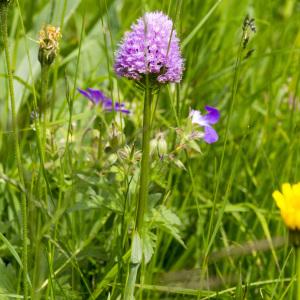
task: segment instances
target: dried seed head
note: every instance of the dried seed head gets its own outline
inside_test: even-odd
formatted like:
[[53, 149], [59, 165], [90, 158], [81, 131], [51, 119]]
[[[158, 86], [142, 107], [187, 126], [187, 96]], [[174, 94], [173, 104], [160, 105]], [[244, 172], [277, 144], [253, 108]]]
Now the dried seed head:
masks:
[[51, 65], [57, 55], [57, 52], [59, 48], [59, 41], [61, 37], [60, 29], [59, 27], [55, 27], [51, 25], [48, 25], [43, 27], [39, 34], [39, 51], [38, 58], [42, 66], [43, 65]]

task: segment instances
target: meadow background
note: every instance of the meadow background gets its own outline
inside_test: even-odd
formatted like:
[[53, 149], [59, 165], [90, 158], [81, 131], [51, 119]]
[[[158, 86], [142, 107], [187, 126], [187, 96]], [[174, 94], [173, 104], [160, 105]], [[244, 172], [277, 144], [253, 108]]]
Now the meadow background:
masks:
[[[183, 126], [191, 108], [203, 110], [205, 105], [215, 106], [221, 111], [221, 120], [215, 127], [219, 135], [219, 142], [210, 145], [200, 142], [201, 151], [181, 151], [175, 163], [153, 158], [150, 193], [150, 203], [159, 213], [150, 243], [154, 252], [151, 261], [140, 270], [142, 284], [136, 288], [136, 299], [294, 299], [295, 263], [294, 250], [287, 244], [287, 232], [271, 195], [284, 182], [299, 182], [299, 146], [300, 5], [298, 0], [177, 0], [147, 1], [125, 0], [79, 0], [43, 1], [14, 1], [9, 10], [9, 41], [14, 80], [21, 153], [25, 182], [23, 187], [19, 181], [14, 146], [6, 68], [2, 39], [0, 45], [0, 299], [22, 299], [22, 239], [21, 194], [26, 192], [28, 203], [28, 274], [32, 287], [30, 291], [31, 299], [120, 299], [127, 272], [139, 163], [135, 156], [131, 161], [125, 161], [122, 149], [135, 145], [134, 151], [140, 150], [143, 96], [132, 82], [118, 77], [113, 72], [114, 53], [121, 38], [130, 25], [146, 11], [161, 10], [173, 19], [181, 44], [186, 67], [181, 84], [163, 87], [159, 95], [152, 133], [152, 137], [163, 131], [169, 149], [173, 149], [177, 133], [175, 129]], [[50, 120], [46, 123], [47, 143], [44, 166], [41, 165], [37, 144], [33, 108], [40, 95], [40, 65], [38, 61], [38, 32], [47, 23], [61, 27], [60, 53], [51, 67], [46, 108]], [[103, 112], [78, 93], [77, 88], [98, 88], [114, 99], [125, 103], [133, 112], [118, 122], [118, 114]], [[243, 22], [247, 14], [255, 19], [257, 33], [251, 35], [247, 49], [239, 54]], [[124, 199], [131, 205], [124, 212]], [[114, 128], [114, 118], [120, 126]], [[252, 48], [254, 53], [245, 58]]]

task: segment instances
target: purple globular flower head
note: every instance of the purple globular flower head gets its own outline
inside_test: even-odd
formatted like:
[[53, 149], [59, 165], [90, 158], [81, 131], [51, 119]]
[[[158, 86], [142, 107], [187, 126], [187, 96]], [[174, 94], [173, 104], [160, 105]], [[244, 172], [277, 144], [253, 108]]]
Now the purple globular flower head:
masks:
[[184, 67], [179, 44], [179, 40], [174, 29], [172, 20], [167, 16], [161, 12], [151, 12], [138, 19], [136, 23], [131, 26], [131, 31], [126, 33], [122, 41], [116, 54], [116, 58], [114, 68], [116, 73], [121, 76], [138, 81], [144, 81], [146, 74], [151, 75], [151, 79], [156, 83], [180, 82], [181, 80]]
[[117, 102], [113, 102], [110, 98], [106, 97], [104, 93], [102, 91], [94, 89], [88, 88], [87, 90], [83, 90], [78, 88], [78, 91], [95, 105], [102, 103], [102, 108], [106, 111], [116, 111], [121, 112], [125, 114], [129, 114], [130, 112], [129, 110], [125, 108], [125, 104], [123, 103]]
[[218, 140], [218, 136], [217, 132], [213, 129], [211, 125], [217, 123], [220, 117], [220, 113], [218, 109], [209, 106], [205, 106], [207, 113], [206, 115], [201, 115], [201, 112], [196, 110], [191, 110], [190, 115], [189, 115], [193, 124], [197, 124], [201, 127], [204, 127], [204, 134], [203, 138], [206, 143], [210, 144], [215, 142]]

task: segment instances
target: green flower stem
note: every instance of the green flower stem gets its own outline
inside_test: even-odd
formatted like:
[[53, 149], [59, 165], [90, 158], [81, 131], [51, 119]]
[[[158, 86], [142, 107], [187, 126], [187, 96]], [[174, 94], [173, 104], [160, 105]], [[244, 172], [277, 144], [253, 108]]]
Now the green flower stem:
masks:
[[[10, 98], [12, 117], [12, 123], [14, 135], [15, 153], [20, 183], [24, 187], [23, 167], [22, 164], [20, 149], [17, 121], [15, 99], [13, 83], [13, 76], [10, 63], [10, 57], [8, 43], [7, 23], [8, 5], [8, 1], [0, 1], [0, 11], [1, 29], [6, 60], [7, 68], [8, 81], [9, 85]], [[23, 228], [22, 237], [23, 247], [22, 252], [23, 274], [23, 292], [24, 298], [22, 299], [28, 300], [28, 283], [27, 279], [28, 269], [27, 234], [27, 202], [26, 195], [21, 191], [21, 201], [22, 223], [22, 230]]]
[[145, 92], [144, 104], [143, 119], [143, 132], [142, 151], [141, 172], [140, 177], [140, 181], [139, 198], [136, 213], [136, 226], [137, 232], [141, 234], [143, 223], [145, 211], [147, 207], [148, 197], [149, 175], [150, 146], [150, 136], [151, 104], [153, 95], [151, 90], [147, 84], [147, 88]]
[[[147, 82], [144, 99], [143, 124], [142, 156], [141, 166], [139, 196], [136, 211], [136, 216], [135, 229], [142, 239], [143, 224], [145, 212], [147, 208], [148, 196], [149, 177], [150, 157], [150, 140], [151, 118], [151, 104], [153, 96], [151, 88], [149, 86], [149, 82]], [[137, 277], [137, 274], [140, 264], [141, 263], [131, 262], [130, 266], [129, 275], [127, 279], [126, 284], [124, 291], [124, 300], [134, 300], [134, 290]]]
[[45, 157], [46, 137], [47, 121], [47, 94], [48, 90], [49, 72], [49, 65], [45, 64], [41, 64], [41, 89], [40, 114], [40, 118], [43, 118], [42, 121], [43, 134], [42, 139], [42, 148], [44, 159]]
[[297, 298], [295, 299], [300, 300], [300, 247], [296, 247], [295, 250], [296, 248], [296, 262], [297, 260], [296, 264], [297, 272], [296, 270], [297, 278], [297, 286], [296, 288]]

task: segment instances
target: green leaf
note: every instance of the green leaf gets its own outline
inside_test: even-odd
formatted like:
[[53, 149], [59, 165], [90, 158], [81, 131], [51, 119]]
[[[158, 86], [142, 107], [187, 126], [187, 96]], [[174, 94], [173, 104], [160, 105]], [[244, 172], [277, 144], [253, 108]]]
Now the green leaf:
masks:
[[191, 139], [188, 143], [189, 146], [195, 151], [199, 153], [201, 153], [201, 151], [200, 147], [196, 141], [192, 140]]
[[0, 231], [0, 238], [6, 246], [10, 252], [16, 260], [21, 268], [23, 269], [23, 265], [21, 260], [18, 254], [12, 245]]
[[153, 233], [149, 231], [145, 233], [142, 240], [143, 254], [144, 259], [146, 264], [150, 261], [152, 256], [153, 256], [155, 245], [156, 247], [156, 235]]
[[0, 299], [4, 300], [9, 299], [9, 297], [4, 295], [6, 293], [15, 293], [17, 289], [15, 285], [14, 284], [16, 281], [16, 273], [11, 264], [10, 264], [6, 266], [0, 259]]
[[154, 227], [157, 227], [166, 232], [170, 234], [184, 247], [186, 247], [180, 235], [180, 229], [182, 226], [182, 224], [179, 218], [176, 214], [166, 207], [162, 205], [157, 208], [158, 209], [153, 209], [152, 214], [153, 212], [153, 216], [151, 221]]
[[131, 263], [136, 264], [140, 264], [142, 260], [142, 243], [139, 235], [138, 232], [135, 231], [133, 235], [132, 246], [131, 259]]
[[149, 204], [149, 209], [150, 209], [154, 208], [157, 203], [159, 202], [162, 197], [162, 193], [153, 193], [155, 194], [150, 194], [149, 197], [148, 206]]
[[[103, 184], [103, 188], [98, 194], [91, 188], [90, 187], [88, 192], [90, 197], [90, 200], [93, 201], [93, 207], [99, 207], [97, 208], [104, 207], [119, 214], [123, 213], [123, 204], [121, 196], [115, 191], [114, 186], [108, 186]], [[98, 186], [101, 188], [102, 186]]]

